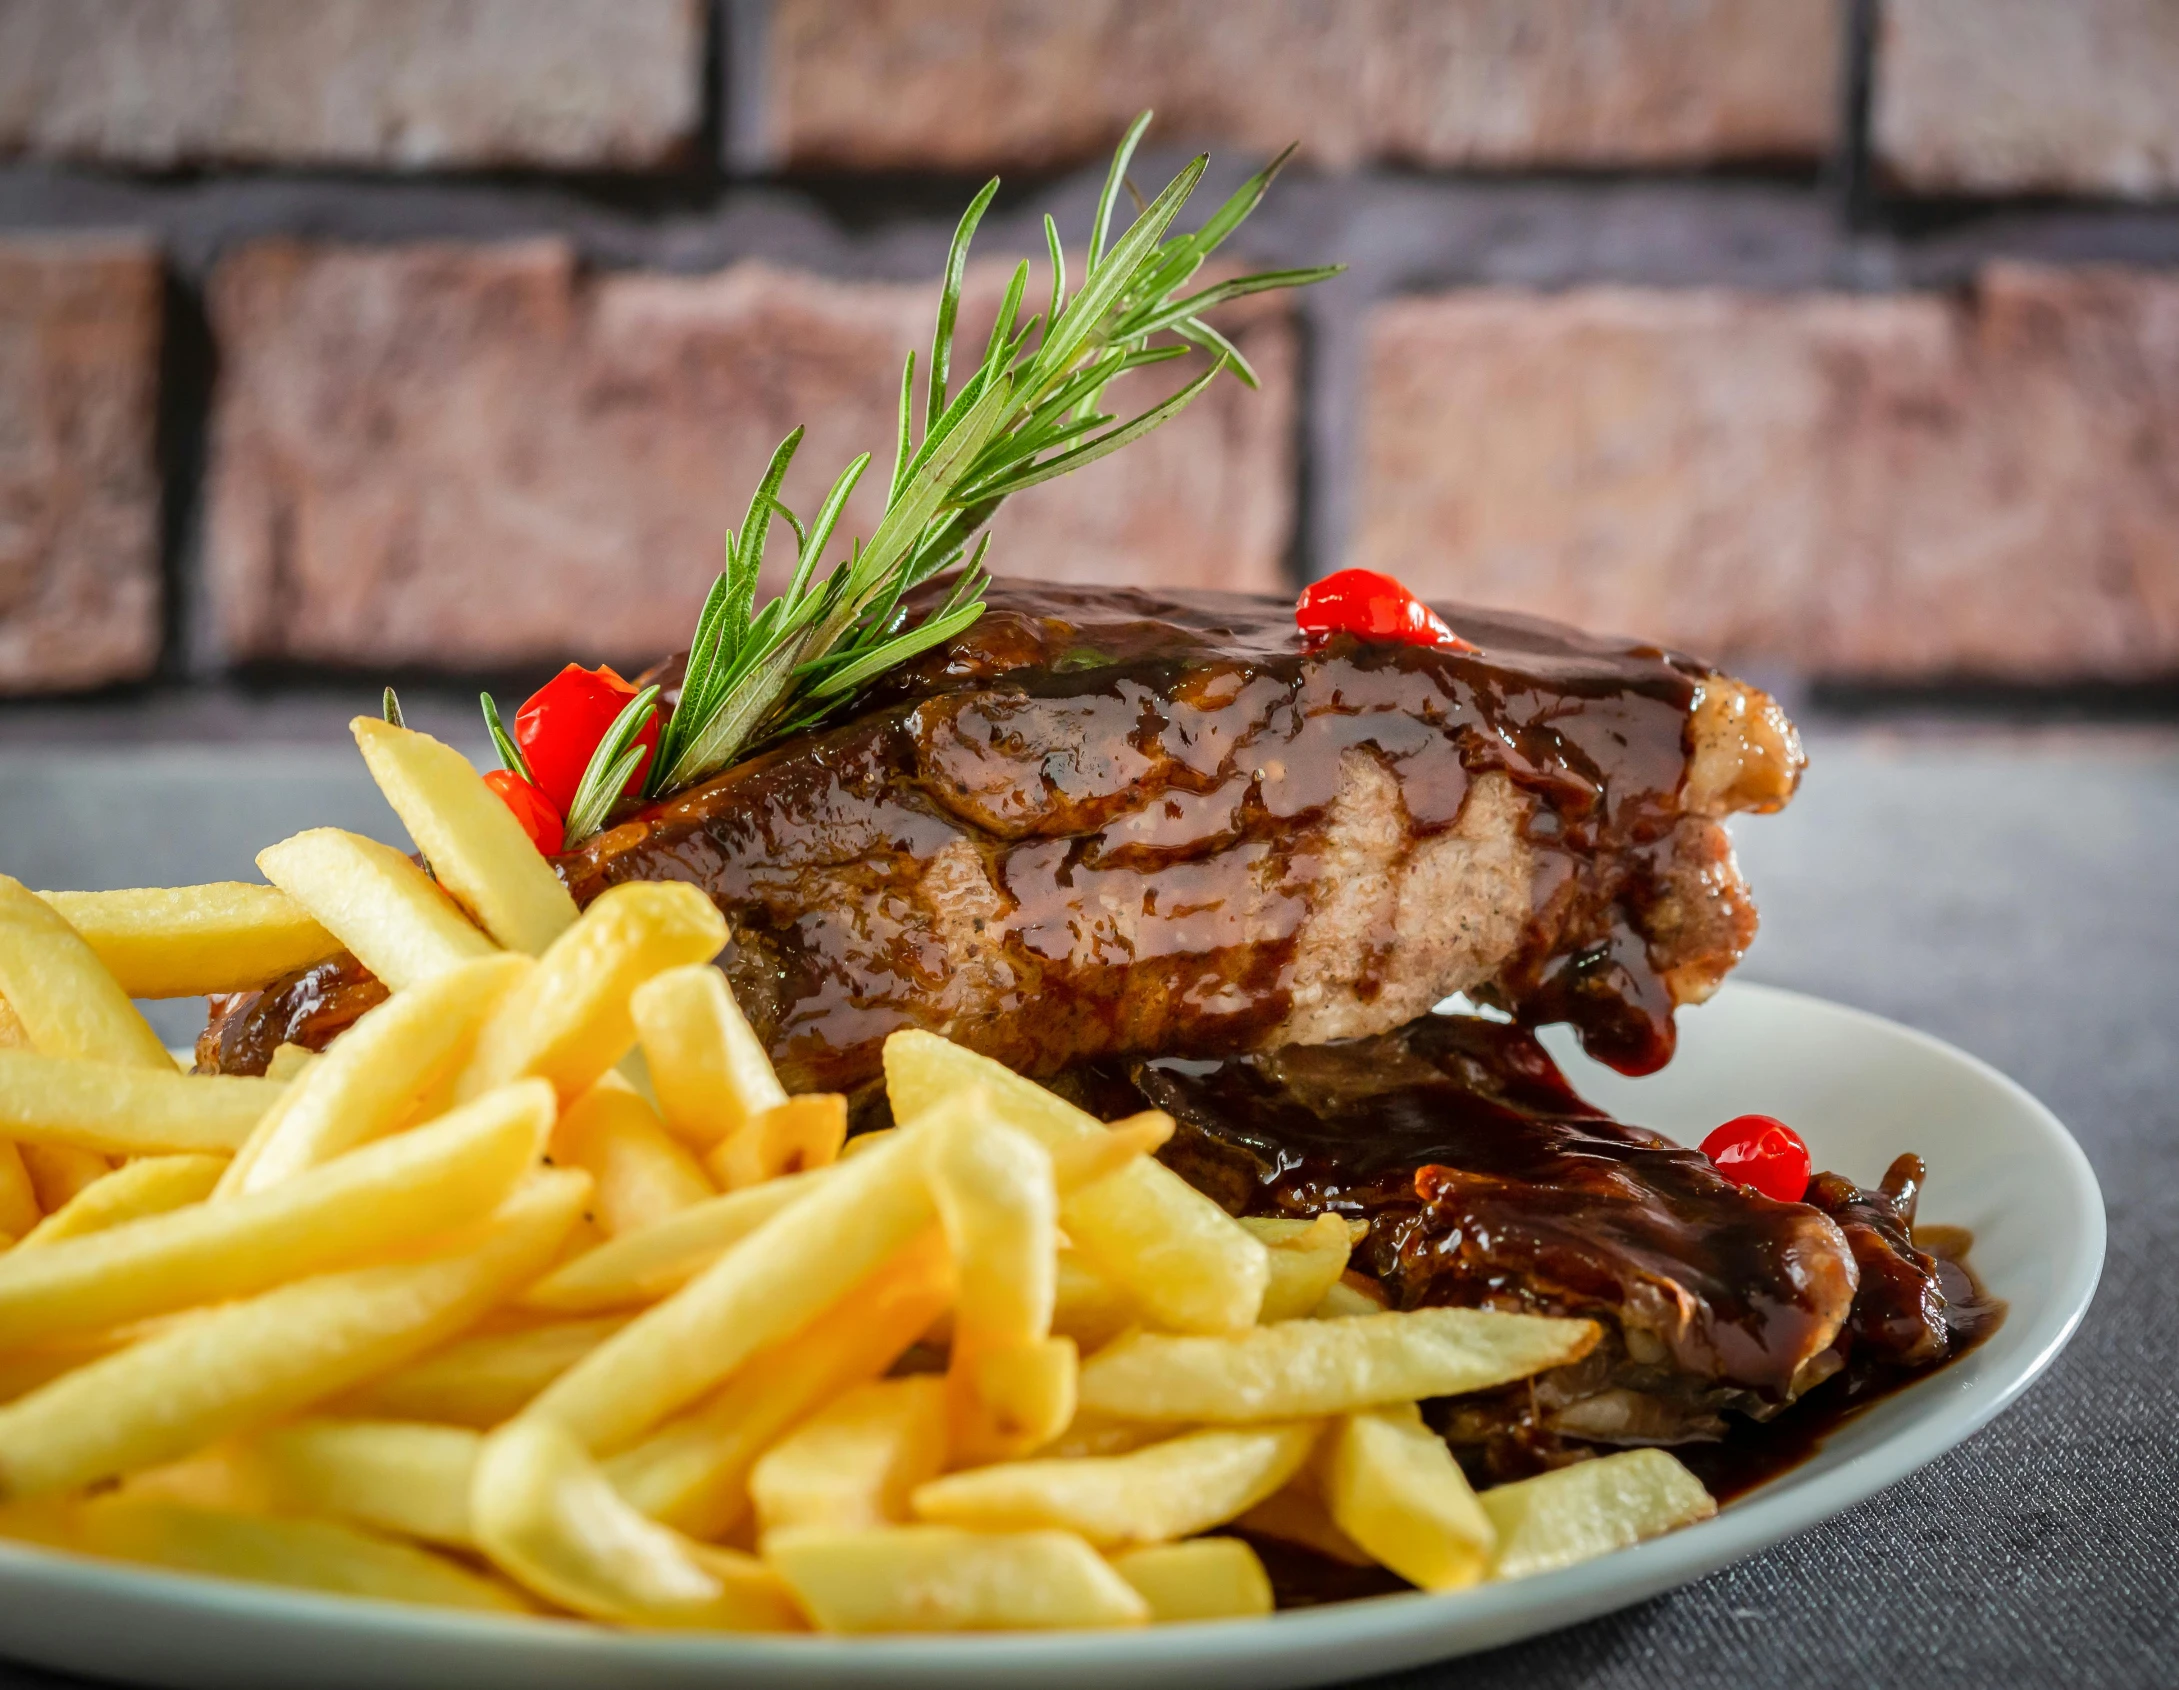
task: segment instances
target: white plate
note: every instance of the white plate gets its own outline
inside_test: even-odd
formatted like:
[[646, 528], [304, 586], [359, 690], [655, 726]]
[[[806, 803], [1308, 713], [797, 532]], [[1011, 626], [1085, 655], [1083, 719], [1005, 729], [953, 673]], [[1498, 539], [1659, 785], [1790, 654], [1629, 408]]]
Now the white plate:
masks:
[[619, 1633], [568, 1622], [472, 1617], [148, 1572], [0, 1545], [0, 1653], [74, 1671], [166, 1686], [474, 1687], [814, 1685], [1104, 1687], [1274, 1688], [1345, 1680], [1475, 1651], [1579, 1622], [1679, 1586], [1844, 1510], [1947, 1451], [2006, 1407], [2056, 1355], [2088, 1306], [2102, 1263], [2106, 1231], [2099, 1190], [2085, 1158], [2055, 1117], [2011, 1080], [1934, 1039], [1851, 1009], [1775, 989], [1735, 983], [1707, 1008], [1683, 1016], [1680, 1056], [1662, 1075], [1630, 1082], [1578, 1057], [1567, 1039], [1551, 1040], [1579, 1089], [1612, 1112], [1693, 1143], [1715, 1122], [1748, 1111], [1778, 1114], [1804, 1132], [1819, 1165], [1871, 1183], [1900, 1150], [1922, 1153], [1931, 1168], [1922, 1217], [1974, 1230], [1973, 1263], [2011, 1309], [2002, 1327], [1968, 1358], [1847, 1423], [1810, 1462], [1725, 1508], [1715, 1520], [1598, 1561], [1514, 1583], [1443, 1596], [1400, 1595], [1253, 1620], [1111, 1633], [848, 1641]]

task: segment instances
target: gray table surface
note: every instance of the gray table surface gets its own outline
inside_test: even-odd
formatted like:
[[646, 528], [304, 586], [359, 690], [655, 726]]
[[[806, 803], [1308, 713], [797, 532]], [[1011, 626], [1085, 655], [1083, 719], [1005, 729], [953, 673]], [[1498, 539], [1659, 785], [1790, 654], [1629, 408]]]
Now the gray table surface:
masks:
[[[2156, 1281], [2179, 1239], [2179, 735], [2155, 730], [2056, 730], [2032, 734], [1818, 730], [1809, 782], [1790, 812], [1737, 830], [1765, 923], [1745, 973], [1859, 1005], [1933, 1032], [1997, 1064], [2047, 1101], [2079, 1137], [2107, 1193], [2111, 1244], [2102, 1289], [2074, 1344], [2026, 1400], [1957, 1451], [1846, 1516], [1676, 1594], [1526, 1645], [1381, 1681], [1379, 1690], [1797, 1686], [2145, 1685], [2179, 1683], [2179, 1386], [2179, 1300]], [[255, 847], [305, 825], [338, 824], [398, 840], [396, 824], [340, 746], [108, 749], [76, 744], [63, 753], [0, 746], [0, 868], [34, 885], [98, 887], [248, 876]], [[0, 1687], [56, 1687], [70, 1681], [0, 1663]], [[187, 1011], [164, 1027], [178, 1043], [195, 1031]]]

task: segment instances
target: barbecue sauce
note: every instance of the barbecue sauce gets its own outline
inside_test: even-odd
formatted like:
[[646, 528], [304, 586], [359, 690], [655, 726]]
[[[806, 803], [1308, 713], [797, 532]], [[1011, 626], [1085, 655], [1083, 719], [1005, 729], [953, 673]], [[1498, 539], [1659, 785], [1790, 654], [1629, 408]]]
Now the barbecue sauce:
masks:
[[[1536, 862], [1526, 940], [1493, 989], [1531, 1020], [1570, 1020], [1599, 1057], [1631, 1073], [1656, 1069], [1672, 1054], [1674, 996], [1637, 931], [1654, 864], [1680, 819], [1692, 711], [1708, 669], [1653, 647], [1601, 640], [1540, 620], [1461, 608], [1445, 613], [1478, 650], [1368, 642], [1343, 634], [1307, 649], [1284, 598], [1144, 593], [998, 581], [974, 627], [874, 684], [844, 724], [788, 742], [616, 827], [561, 863], [579, 902], [624, 879], [687, 879], [712, 893], [736, 928], [723, 966], [791, 1086], [849, 1090], [874, 1075], [882, 1037], [904, 1024], [930, 1026], [1036, 1077], [1098, 1053], [1214, 1055], [1263, 1045], [1294, 1009], [1301, 934], [1329, 860], [1325, 826], [1350, 753], [1368, 754], [1396, 778], [1410, 848], [1458, 826], [1473, 782], [1500, 773], [1525, 801], [1524, 838]], [[991, 891], [966, 944], [918, 902], [927, 869], [951, 849]], [[948, 998], [950, 974], [974, 974], [973, 1010]], [[1380, 986], [1367, 954], [1351, 983], [1365, 1003]], [[675, 698], [679, 660], [651, 674]]]

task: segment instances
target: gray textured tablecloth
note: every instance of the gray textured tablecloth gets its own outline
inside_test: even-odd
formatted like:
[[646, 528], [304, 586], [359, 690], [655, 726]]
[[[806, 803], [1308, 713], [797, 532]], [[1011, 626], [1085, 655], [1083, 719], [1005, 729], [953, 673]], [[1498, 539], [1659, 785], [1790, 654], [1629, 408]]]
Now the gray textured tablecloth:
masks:
[[[1819, 731], [1808, 786], [1790, 811], [1737, 830], [1765, 920], [1747, 974], [1857, 1004], [1940, 1035], [2004, 1068], [2050, 1104], [2084, 1144], [2109, 1201], [2110, 1245], [2102, 1291], [2072, 1347], [2020, 1405], [1948, 1457], [1838, 1520], [1667, 1598], [1516, 1648], [1378, 1681], [1383, 1690], [1801, 1686], [2021, 1686], [2179, 1684], [2179, 1433], [2179, 1299], [2164, 1281], [2179, 1242], [2179, 744], [2170, 733], [2084, 730], [2024, 736]], [[0, 867], [34, 884], [100, 886], [246, 875], [254, 846], [298, 827], [333, 822], [398, 837], [348, 752], [230, 748], [202, 751], [0, 751]], [[0, 1686], [54, 1687], [64, 1680], [0, 1663]]]

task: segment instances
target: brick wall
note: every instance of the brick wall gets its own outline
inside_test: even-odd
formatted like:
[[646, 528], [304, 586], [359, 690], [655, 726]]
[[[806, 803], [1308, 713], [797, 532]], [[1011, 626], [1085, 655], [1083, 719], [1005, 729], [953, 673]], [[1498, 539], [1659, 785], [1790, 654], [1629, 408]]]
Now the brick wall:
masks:
[[1041, 255], [1040, 211], [1083, 228], [1104, 148], [1142, 104], [1162, 115], [1142, 177], [1212, 148], [1211, 196], [1291, 138], [1301, 159], [1243, 239], [1252, 260], [1353, 264], [1337, 284], [1228, 311], [1264, 391], [1226, 384], [1154, 441], [1019, 501], [998, 526], [994, 564], [1045, 578], [1285, 589], [1349, 560], [1393, 569], [1421, 587], [1650, 635], [1777, 673], [1902, 681], [2157, 681], [2179, 671], [2179, 4], [2163, 0], [599, 0], [0, 0], [0, 692], [23, 694], [272, 669], [478, 673], [578, 656], [640, 662], [679, 640], [770, 446], [807, 422], [805, 499], [858, 449], [887, 453], [899, 357], [922, 338], [952, 215], [984, 172], [1008, 174], [969, 297], [987, 313], [1011, 255]]

